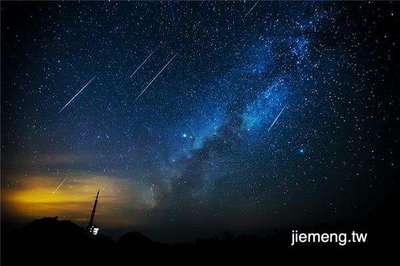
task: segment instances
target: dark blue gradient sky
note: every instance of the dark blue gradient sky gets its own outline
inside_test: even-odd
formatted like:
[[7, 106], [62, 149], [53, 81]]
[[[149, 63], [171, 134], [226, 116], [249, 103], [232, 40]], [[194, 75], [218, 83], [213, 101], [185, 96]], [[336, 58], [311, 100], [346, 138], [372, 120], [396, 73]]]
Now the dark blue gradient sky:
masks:
[[[13, 195], [21, 190], [27, 193], [42, 186], [54, 189], [65, 178], [65, 182], [56, 193], [65, 196], [64, 205], [70, 194], [82, 193], [91, 199], [99, 185], [91, 178], [102, 177], [103, 203], [109, 197], [114, 212], [101, 211], [102, 198], [99, 204], [99, 226], [104, 229], [138, 228], [162, 235], [206, 235], [222, 230], [252, 231], [290, 226], [352, 221], [365, 218], [377, 203], [390, 180], [379, 174], [379, 167], [385, 167], [389, 174], [398, 164], [390, 148], [384, 152], [386, 124], [398, 99], [381, 91], [391, 91], [395, 84], [388, 76], [399, 44], [397, 35], [386, 25], [399, 23], [399, 8], [396, 4], [340, 3], [311, 3], [229, 2], [99, 3], [2, 3], [2, 189]], [[83, 222], [88, 214], [90, 202], [75, 207], [82, 213], [72, 215], [66, 208], [53, 208], [54, 215]], [[93, 81], [60, 113], [61, 108], [93, 77]], [[172, 60], [139, 98], [136, 98], [173, 56]], [[10, 208], [10, 219], [17, 220], [25, 215]], [[152, 53], [144, 65], [130, 78], [131, 74]], [[91, 186], [81, 190], [88, 181]]]

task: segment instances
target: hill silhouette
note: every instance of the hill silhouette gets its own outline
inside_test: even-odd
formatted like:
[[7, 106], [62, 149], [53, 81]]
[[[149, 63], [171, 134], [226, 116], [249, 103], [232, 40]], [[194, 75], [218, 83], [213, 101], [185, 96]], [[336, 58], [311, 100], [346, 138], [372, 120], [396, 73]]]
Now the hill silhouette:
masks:
[[237, 257], [254, 258], [271, 258], [271, 256], [282, 256], [293, 259], [303, 256], [350, 255], [364, 260], [367, 255], [378, 254], [382, 251], [387, 255], [395, 254], [397, 246], [396, 229], [397, 220], [393, 219], [392, 212], [397, 202], [392, 200], [391, 204], [384, 205], [378, 212], [372, 213], [367, 222], [353, 223], [349, 225], [340, 224], [333, 226], [306, 227], [297, 229], [303, 232], [349, 232], [353, 230], [360, 232], [368, 232], [368, 243], [343, 246], [326, 244], [320, 245], [313, 245], [307, 244], [289, 248], [291, 234], [290, 230], [275, 231], [263, 236], [245, 235], [236, 236], [230, 233], [226, 233], [219, 237], [200, 239], [189, 243], [169, 244], [156, 242], [138, 232], [128, 232], [117, 240], [101, 234], [94, 236], [88, 234], [85, 229], [69, 221], [60, 220], [56, 217], [49, 217], [36, 220], [23, 227], [2, 235], [2, 265], [52, 265], [56, 264], [81, 265], [122, 265], [141, 261], [152, 262], [171, 258], [188, 259], [207, 259], [213, 257], [228, 259], [233, 259]]

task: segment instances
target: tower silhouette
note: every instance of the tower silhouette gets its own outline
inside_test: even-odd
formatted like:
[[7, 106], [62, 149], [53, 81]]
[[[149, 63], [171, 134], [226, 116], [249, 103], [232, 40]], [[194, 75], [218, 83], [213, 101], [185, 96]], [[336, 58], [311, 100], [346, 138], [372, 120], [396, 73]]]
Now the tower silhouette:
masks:
[[88, 232], [91, 233], [92, 233], [93, 229], [93, 224], [95, 216], [96, 210], [96, 208], [98, 200], [100, 189], [99, 189], [97, 193], [96, 198], [94, 202], [93, 209], [92, 209], [89, 223], [87, 227]]

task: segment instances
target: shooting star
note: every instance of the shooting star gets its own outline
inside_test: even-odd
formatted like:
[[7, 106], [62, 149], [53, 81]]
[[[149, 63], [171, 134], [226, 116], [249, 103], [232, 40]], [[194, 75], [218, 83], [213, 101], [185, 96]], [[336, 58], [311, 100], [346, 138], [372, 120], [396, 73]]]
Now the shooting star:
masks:
[[131, 79], [135, 74], [147, 61], [154, 53], [156, 51], [152, 51], [146, 58], [135, 70], [130, 76]]
[[67, 178], [64, 178], [54, 191], [53, 190], [52, 194], [55, 194], [64, 183], [65, 182]]
[[75, 98], [90, 84], [96, 77], [96, 75], [86, 83], [78, 92], [79, 93], [74, 94], [76, 95], [74, 96], [60, 109], [59, 113], [61, 113]]
[[178, 54], [175, 54], [163, 67], [157, 74], [148, 84], [141, 92], [136, 98], [135, 101], [136, 102], [150, 86], [164, 70], [172, 61], [176, 56]]
[[256, 1], [256, 2], [245, 15], [244, 18], [246, 18], [251, 12], [259, 2], [260, 1]]
[[284, 106], [277, 116], [272, 123], [268, 129], [268, 133], [270, 131], [277, 121], [286, 107], [287, 106]]

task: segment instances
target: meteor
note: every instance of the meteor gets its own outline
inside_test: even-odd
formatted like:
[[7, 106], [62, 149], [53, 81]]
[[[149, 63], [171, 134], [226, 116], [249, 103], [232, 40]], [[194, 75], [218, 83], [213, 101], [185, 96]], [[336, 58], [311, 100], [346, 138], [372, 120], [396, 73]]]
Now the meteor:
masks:
[[244, 18], [246, 18], [251, 12], [259, 2], [258, 0], [245, 15]]
[[61, 113], [75, 98], [90, 84], [96, 77], [96, 75], [86, 83], [70, 100], [60, 109], [59, 113]]
[[279, 118], [286, 107], [287, 106], [284, 106], [277, 116], [272, 123], [268, 129], [268, 133], [270, 131]]
[[64, 178], [54, 191], [51, 193], [55, 194], [63, 184], [66, 180], [68, 178]]
[[131, 79], [134, 75], [146, 62], [154, 53], [156, 51], [152, 51], [146, 58], [135, 70], [130, 76]]
[[136, 102], [150, 86], [164, 70], [172, 61], [176, 56], [178, 54], [175, 54], [163, 67], [157, 74], [148, 84], [141, 92], [136, 98], [135, 101]]

